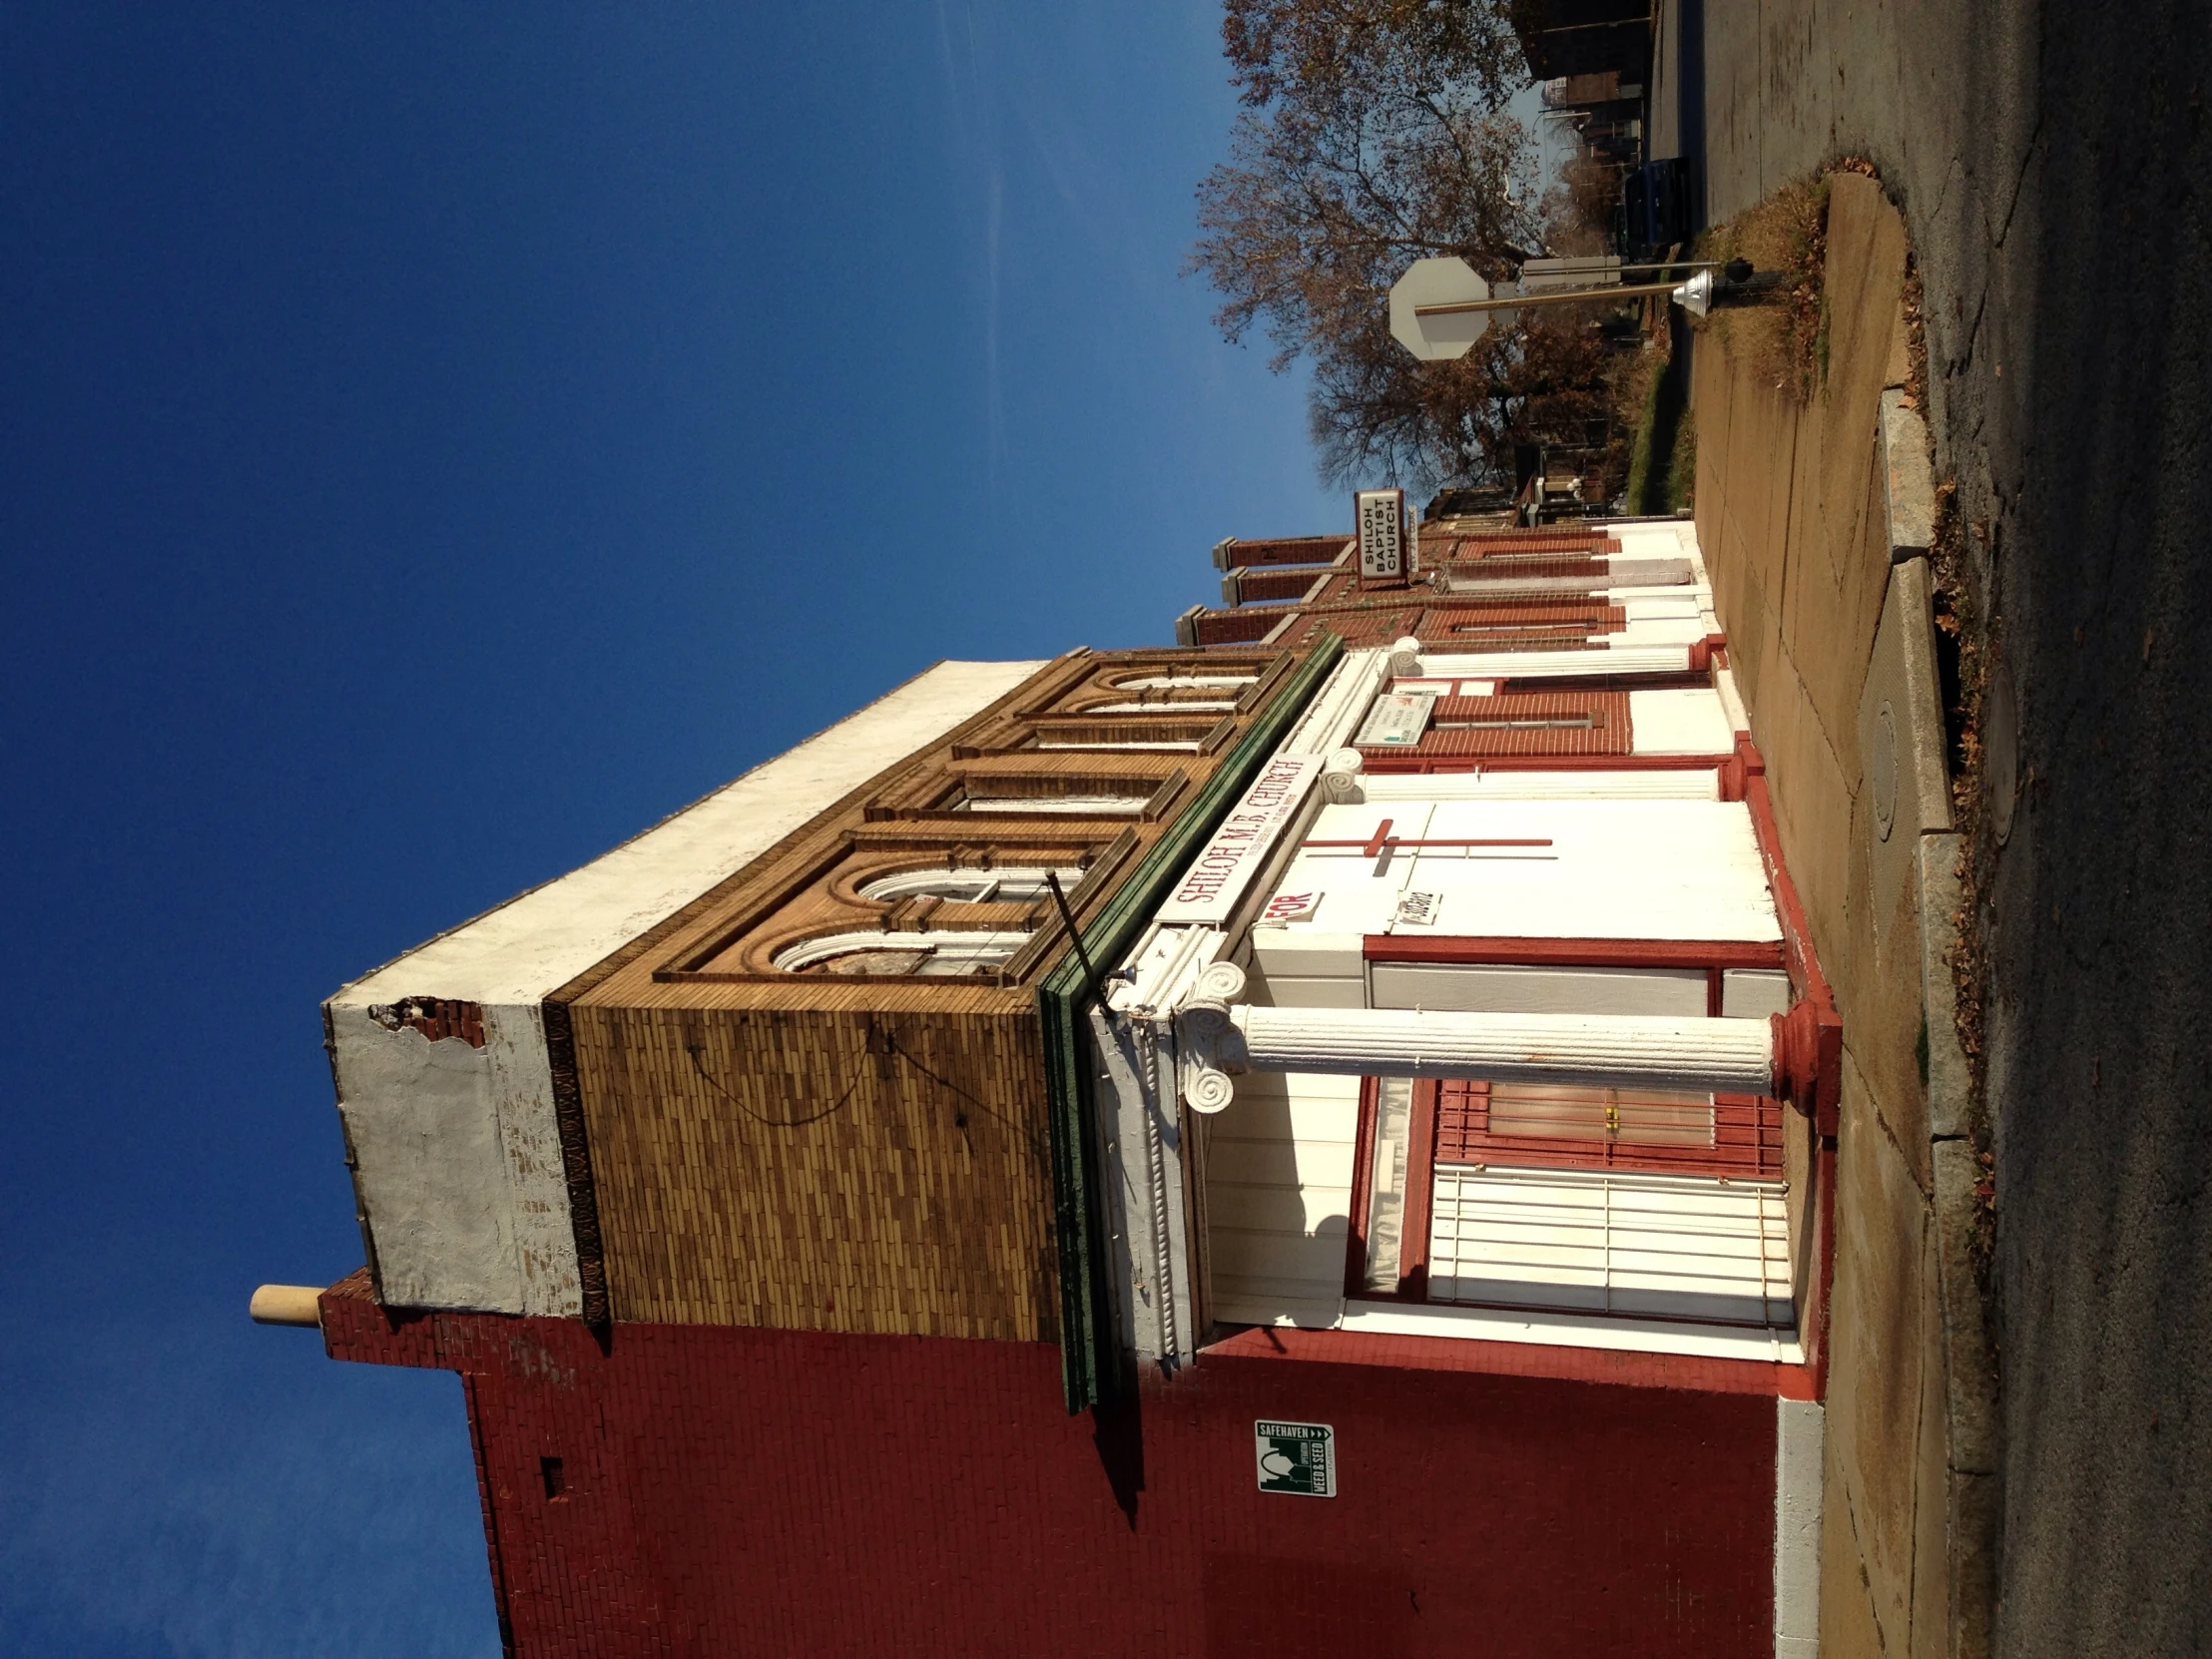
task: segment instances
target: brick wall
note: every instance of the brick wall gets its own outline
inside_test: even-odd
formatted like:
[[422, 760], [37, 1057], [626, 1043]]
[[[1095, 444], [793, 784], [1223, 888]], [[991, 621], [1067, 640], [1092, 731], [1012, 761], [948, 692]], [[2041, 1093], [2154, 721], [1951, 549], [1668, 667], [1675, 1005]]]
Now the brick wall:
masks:
[[1543, 578], [1589, 578], [1593, 589], [1603, 588], [1610, 581], [1610, 567], [1596, 557], [1572, 553], [1547, 554], [1535, 553], [1516, 555], [1493, 555], [1487, 560], [1468, 563], [1453, 562], [1451, 568], [1458, 573], [1502, 582]]
[[[513, 1651], [527, 1659], [648, 1655], [1746, 1655], [1771, 1653], [1775, 1406], [1770, 1391], [1713, 1391], [1328, 1361], [1330, 1333], [1251, 1333], [1170, 1382], [1148, 1381], [1136, 1411], [1106, 1426], [1061, 1412], [1057, 1351], [1046, 1345], [617, 1324], [605, 1352], [580, 1324], [457, 1314], [393, 1323], [355, 1281], [324, 1298], [326, 1343], [336, 1358], [455, 1368], [466, 1380], [493, 1558]], [[1342, 1495], [1330, 1500], [1258, 1493], [1251, 1424], [1261, 1416], [1335, 1425]], [[1462, 1362], [1489, 1345], [1401, 1340]]]
[[1325, 564], [1333, 561], [1353, 538], [1345, 533], [1331, 536], [1233, 540], [1225, 550], [1227, 564], [1235, 569], [1277, 564]]
[[1247, 570], [1241, 575], [1239, 583], [1239, 603], [1246, 603], [1302, 599], [1326, 571], [1312, 567], [1290, 567], [1276, 570]]
[[[1579, 552], [1584, 553], [1619, 552], [1620, 542], [1603, 528], [1584, 529], [1549, 526], [1530, 529], [1480, 532], [1460, 537], [1452, 557], [1467, 559], [1536, 552]], [[1422, 545], [1424, 560], [1428, 555], [1430, 542], [1425, 536]]]
[[[1440, 698], [1433, 711], [1433, 723], [1412, 753], [1424, 759], [1457, 758], [1467, 759], [1547, 756], [1559, 758], [1627, 755], [1633, 749], [1629, 697], [1625, 692], [1587, 691], [1560, 693], [1511, 693], [1486, 697]], [[1534, 722], [1585, 720], [1587, 726], [1486, 726], [1461, 723], [1494, 722]]]
[[1260, 641], [1290, 613], [1288, 609], [1263, 609], [1249, 610], [1228, 609], [1202, 612], [1198, 617], [1195, 626], [1195, 643], [1200, 646], [1247, 645]]

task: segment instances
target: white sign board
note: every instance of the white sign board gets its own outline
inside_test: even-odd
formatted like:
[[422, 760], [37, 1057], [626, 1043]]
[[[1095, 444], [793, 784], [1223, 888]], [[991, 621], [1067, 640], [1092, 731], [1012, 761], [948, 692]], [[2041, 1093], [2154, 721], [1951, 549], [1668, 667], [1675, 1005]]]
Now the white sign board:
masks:
[[1291, 922], [1311, 920], [1317, 911], [1323, 895], [1320, 890], [1310, 889], [1280, 892], [1270, 899], [1259, 919], [1262, 924], [1287, 924]]
[[1462, 357], [1486, 330], [1495, 315], [1501, 326], [1512, 320], [1512, 312], [1452, 311], [1422, 313], [1423, 308], [1481, 301], [1492, 297], [1488, 283], [1460, 259], [1447, 257], [1417, 260], [1393, 285], [1389, 295], [1389, 320], [1392, 336], [1416, 357], [1426, 361]]
[[1401, 925], [1433, 926], [1437, 919], [1443, 895], [1439, 892], [1427, 890], [1411, 890], [1399, 895], [1396, 918]]
[[1356, 495], [1356, 519], [1362, 582], [1402, 580], [1406, 573], [1406, 552], [1404, 530], [1404, 491], [1395, 489], [1359, 491]]
[[1318, 755], [1277, 756], [1270, 760], [1237, 806], [1217, 828], [1156, 914], [1161, 923], [1226, 923], [1320, 773], [1325, 759]]
[[1436, 692], [1387, 692], [1378, 697], [1354, 742], [1356, 748], [1390, 747], [1408, 747], [1417, 745], [1429, 724], [1436, 700]]

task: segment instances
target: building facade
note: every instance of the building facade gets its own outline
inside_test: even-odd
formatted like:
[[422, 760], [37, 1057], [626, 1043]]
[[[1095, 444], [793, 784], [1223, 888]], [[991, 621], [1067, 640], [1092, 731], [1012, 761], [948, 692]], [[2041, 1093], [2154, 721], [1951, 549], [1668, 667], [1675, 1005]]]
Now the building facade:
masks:
[[1039, 1653], [1810, 1653], [1840, 1027], [1796, 904], [1690, 526], [1666, 521], [1539, 538], [1428, 532], [1401, 570], [1363, 574], [1342, 537], [1224, 545], [1234, 618], [1269, 616], [1266, 630], [1164, 650], [938, 668], [605, 856], [384, 966], [331, 998], [325, 1016], [368, 1264], [308, 1310], [334, 1358], [455, 1370], [465, 1382], [502, 1631], [515, 1654]]

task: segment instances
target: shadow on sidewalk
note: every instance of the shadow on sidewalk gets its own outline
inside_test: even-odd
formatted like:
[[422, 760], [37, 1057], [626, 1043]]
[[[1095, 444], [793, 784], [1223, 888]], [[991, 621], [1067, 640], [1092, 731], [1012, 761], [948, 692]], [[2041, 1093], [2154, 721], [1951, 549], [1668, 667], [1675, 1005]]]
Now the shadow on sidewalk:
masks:
[[[1678, 153], [1689, 160], [1689, 201], [1690, 227], [1693, 233], [1707, 227], [1706, 156], [1706, 89], [1704, 0], [1677, 0], [1676, 17], [1678, 34], [1675, 47]], [[1679, 351], [1684, 337], [1678, 328], [1676, 343]]]

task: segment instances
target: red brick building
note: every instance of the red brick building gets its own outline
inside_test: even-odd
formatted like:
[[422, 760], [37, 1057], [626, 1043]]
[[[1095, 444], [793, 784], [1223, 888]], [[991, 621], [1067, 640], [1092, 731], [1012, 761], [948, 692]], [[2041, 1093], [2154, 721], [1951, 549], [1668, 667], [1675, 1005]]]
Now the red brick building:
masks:
[[1427, 644], [1469, 650], [1548, 649], [1632, 632], [1627, 590], [1633, 590], [1636, 619], [1674, 618], [1697, 593], [1693, 560], [1675, 549], [1665, 520], [1650, 528], [1637, 521], [1592, 521], [1524, 529], [1497, 527], [1485, 521], [1447, 519], [1420, 526], [1413, 568], [1404, 580], [1382, 583], [1364, 580], [1357, 566], [1355, 538], [1344, 536], [1222, 541], [1213, 552], [1222, 576], [1222, 606], [1194, 608], [1178, 620], [1178, 642], [1188, 646], [1299, 644], [1328, 630], [1354, 647], [1385, 645], [1406, 636]]
[[324, 1009], [368, 1266], [336, 1287], [258, 1310], [319, 1327], [333, 1358], [454, 1370], [464, 1380], [502, 1633], [517, 1655], [795, 1653], [1810, 1653], [1839, 1029], [1794, 900], [1689, 527], [1665, 522], [1523, 538], [1427, 536], [1395, 597], [1346, 569], [1343, 539], [1224, 544], [1231, 619], [1273, 618], [1259, 634], [1173, 650], [940, 667], [587, 866], [451, 931], [336, 993]]

